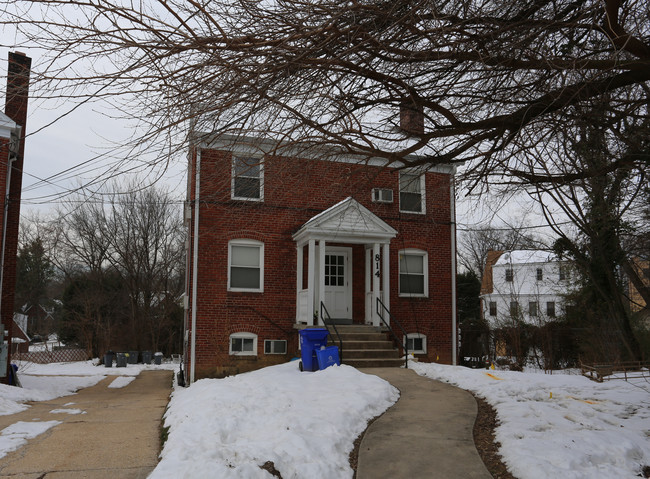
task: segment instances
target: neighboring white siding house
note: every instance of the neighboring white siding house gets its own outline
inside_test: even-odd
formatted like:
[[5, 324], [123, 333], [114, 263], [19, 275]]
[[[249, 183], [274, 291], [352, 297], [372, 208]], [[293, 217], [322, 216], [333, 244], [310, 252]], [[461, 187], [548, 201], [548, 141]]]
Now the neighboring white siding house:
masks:
[[481, 304], [484, 317], [491, 328], [498, 328], [512, 324], [513, 319], [519, 319], [529, 324], [540, 325], [564, 313], [564, 300], [562, 295], [567, 293], [570, 282], [569, 262], [560, 260], [551, 252], [535, 250], [515, 250], [503, 252], [490, 252], [484, 274], [481, 292]]

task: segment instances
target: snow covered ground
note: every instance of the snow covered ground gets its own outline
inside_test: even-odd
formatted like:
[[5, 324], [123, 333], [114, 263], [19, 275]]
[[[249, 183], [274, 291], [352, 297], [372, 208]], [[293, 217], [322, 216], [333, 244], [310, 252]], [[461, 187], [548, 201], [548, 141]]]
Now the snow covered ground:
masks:
[[614, 380], [598, 383], [579, 375], [531, 373], [471, 369], [433, 364], [411, 363], [410, 367], [421, 375], [453, 384], [482, 396], [496, 409], [500, 424], [495, 433], [496, 439], [501, 445], [500, 452], [510, 472], [520, 479], [533, 479], [550, 477], [604, 479], [639, 477], [644, 466], [650, 466], [650, 384], [647, 378], [629, 382]]
[[[301, 373], [293, 362], [219, 380], [202, 380], [187, 388], [176, 388], [164, 420], [170, 432], [159, 464], [150, 477], [155, 479], [184, 477], [271, 478], [271, 474], [259, 467], [270, 461], [285, 478], [329, 477], [336, 478], [353, 477], [347, 460], [354, 440], [365, 428], [368, 420], [386, 410], [398, 397], [398, 392], [386, 382], [347, 366], [335, 367], [312, 373]], [[454, 384], [483, 396], [497, 411], [499, 423], [495, 438], [501, 443], [500, 451], [510, 471], [520, 479], [549, 478], [639, 478], [642, 467], [650, 464], [650, 384], [643, 378], [634, 383], [617, 380], [598, 384], [578, 375], [478, 370], [432, 364], [410, 363], [418, 374]], [[128, 377], [115, 383], [121, 385], [144, 368], [158, 368], [162, 366], [130, 365], [126, 368], [102, 368], [88, 362], [54, 365], [31, 365], [24, 367], [20, 377], [25, 389], [0, 386], [0, 414], [10, 414], [25, 407], [22, 402], [72, 394], [79, 388], [94, 384], [110, 373]], [[27, 430], [18, 422], [11, 431], [0, 431], [0, 442], [14, 448], [39, 432]], [[162, 365], [177, 370], [178, 365]]]
[[[178, 364], [165, 363], [159, 366], [136, 364], [121, 368], [107, 368], [97, 365], [99, 360], [67, 363], [38, 364], [27, 362], [16, 362], [19, 366], [18, 376], [23, 388], [12, 387], [0, 384], [0, 415], [14, 414], [28, 408], [24, 403], [30, 401], [45, 401], [74, 394], [79, 389], [95, 385], [109, 374], [129, 377], [135, 377], [144, 369], [148, 368], [153, 369], [161, 368], [178, 369]], [[123, 381], [112, 387], [122, 387], [126, 385]]]

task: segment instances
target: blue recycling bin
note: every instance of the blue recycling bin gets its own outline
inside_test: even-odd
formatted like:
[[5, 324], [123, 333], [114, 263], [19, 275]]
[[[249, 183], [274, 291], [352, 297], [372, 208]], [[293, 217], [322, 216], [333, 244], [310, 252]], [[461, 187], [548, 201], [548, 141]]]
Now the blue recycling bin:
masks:
[[316, 356], [319, 370], [323, 370], [330, 366], [336, 365], [340, 365], [339, 351], [338, 346], [331, 346], [323, 348], [316, 350]]
[[299, 331], [300, 338], [301, 358], [302, 360], [300, 366], [302, 371], [314, 371], [318, 369], [318, 364], [316, 358], [316, 350], [320, 350], [321, 346], [326, 346], [328, 333], [327, 329], [321, 328], [311, 328], [309, 329], [303, 329]]

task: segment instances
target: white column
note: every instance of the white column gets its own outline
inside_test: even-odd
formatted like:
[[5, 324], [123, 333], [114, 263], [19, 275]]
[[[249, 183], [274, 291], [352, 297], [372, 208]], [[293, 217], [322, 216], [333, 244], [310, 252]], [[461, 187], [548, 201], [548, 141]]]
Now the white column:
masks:
[[297, 245], [297, 257], [296, 280], [296, 323], [298, 323], [306, 318], [300, 318], [300, 293], [302, 289], [303, 269], [303, 245]]
[[319, 325], [324, 324], [320, 314], [321, 310], [320, 304], [325, 301], [325, 256], [326, 242], [323, 240], [319, 240], [319, 253], [318, 286], [318, 297], [317, 308], [319, 315]]
[[[390, 267], [389, 263], [390, 253], [390, 247], [388, 243], [382, 244], [382, 282], [383, 298], [382, 300], [386, 308], [386, 309], [390, 310]], [[384, 316], [386, 321], [390, 324], [390, 318], [386, 313]]]
[[372, 307], [374, 312], [373, 319], [373, 325], [378, 326], [382, 324], [378, 314], [377, 305], [377, 299], [379, 298], [380, 286], [380, 257], [380, 247], [379, 243], [374, 243], [373, 246], [372, 267], [372, 271], [373, 275], [372, 282], [373, 291], [372, 298]]
[[308, 245], [308, 304], [310, 309], [308, 313], [307, 324], [309, 325], [313, 325], [314, 297], [315, 286], [314, 282], [315, 278], [315, 240], [310, 239]]
[[372, 263], [372, 250], [368, 248], [365, 253], [365, 285], [364, 302], [366, 310], [365, 313], [365, 322], [370, 324], [373, 320], [373, 315], [374, 307], [372, 304], [372, 299], [368, 299], [370, 295], [371, 291]]

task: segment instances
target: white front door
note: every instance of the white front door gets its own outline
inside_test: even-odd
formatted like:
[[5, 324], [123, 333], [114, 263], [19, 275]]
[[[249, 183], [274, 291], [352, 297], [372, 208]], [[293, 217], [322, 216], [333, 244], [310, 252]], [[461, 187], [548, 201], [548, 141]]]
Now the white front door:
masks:
[[351, 248], [327, 248], [325, 255], [325, 300], [324, 302], [331, 319], [352, 319], [351, 268]]

